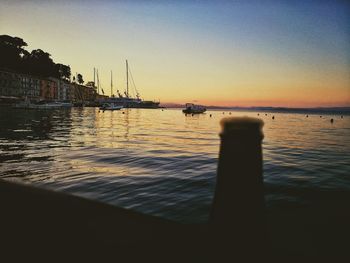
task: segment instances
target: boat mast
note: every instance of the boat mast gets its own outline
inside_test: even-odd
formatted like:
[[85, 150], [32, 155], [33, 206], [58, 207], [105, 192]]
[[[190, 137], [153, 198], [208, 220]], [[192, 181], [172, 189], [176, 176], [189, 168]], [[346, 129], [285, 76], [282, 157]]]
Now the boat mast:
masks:
[[113, 87], [112, 73], [112, 70], [111, 72], [111, 98], [113, 93], [112, 91]]
[[99, 78], [98, 69], [96, 69], [97, 81], [97, 85], [98, 93], [99, 95], [99, 91], [100, 85]]
[[128, 99], [129, 97], [129, 90], [128, 83], [129, 85], [128, 80], [128, 62], [126, 59], [126, 72], [127, 84], [127, 88], [126, 95]]
[[95, 66], [94, 68], [94, 89], [96, 86], [95, 77], [96, 73]]

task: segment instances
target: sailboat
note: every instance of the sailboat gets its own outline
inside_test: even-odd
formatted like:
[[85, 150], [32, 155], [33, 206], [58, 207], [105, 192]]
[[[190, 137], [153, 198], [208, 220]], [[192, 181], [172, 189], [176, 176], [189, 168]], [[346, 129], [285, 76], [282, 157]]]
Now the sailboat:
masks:
[[[142, 100], [134, 82], [134, 80], [129, 67], [128, 60], [126, 60], [126, 90], [124, 91], [124, 95], [119, 92], [121, 91], [117, 90], [117, 97], [112, 97], [112, 92], [111, 94], [111, 98], [107, 101], [115, 103], [116, 105], [120, 105], [124, 107], [125, 108], [159, 108], [159, 106], [160, 102]], [[135, 97], [132, 97], [129, 92], [129, 89], [131, 85], [132, 84], [136, 94]], [[128, 80], [131, 79], [131, 82]]]
[[[104, 103], [100, 108], [100, 110], [106, 111], [104, 110], [110, 110], [114, 111], [115, 110], [119, 110], [123, 108], [123, 105], [117, 104], [113, 102], [106, 102], [108, 103]], [[111, 73], [111, 96], [112, 98], [113, 90], [113, 85], [112, 74], [112, 70]]]

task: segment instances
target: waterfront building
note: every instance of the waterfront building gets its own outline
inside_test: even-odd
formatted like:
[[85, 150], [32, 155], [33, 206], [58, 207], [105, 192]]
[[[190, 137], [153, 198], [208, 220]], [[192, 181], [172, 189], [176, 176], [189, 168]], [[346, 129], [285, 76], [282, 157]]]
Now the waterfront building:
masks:
[[97, 94], [96, 88], [93, 82], [89, 82], [85, 85], [81, 85], [77, 83], [71, 83], [66, 80], [51, 77], [47, 78], [43, 78], [26, 74], [5, 70], [0, 70], [0, 97], [6, 98], [7, 97], [11, 97], [15, 99], [22, 99], [27, 98], [33, 101], [45, 100], [50, 101], [58, 100], [61, 101], [68, 101], [80, 103], [93, 102], [100, 98], [107, 98], [107, 96]]
[[74, 102], [76, 101], [75, 96], [75, 92], [74, 83], [69, 83], [69, 89], [67, 91], [67, 100], [72, 101], [70, 102]]
[[86, 100], [91, 101], [95, 101], [97, 92], [96, 93], [96, 88], [92, 86], [85, 86], [85, 94]]
[[0, 96], [7, 97], [17, 97], [21, 96], [20, 91], [20, 86], [21, 82], [19, 76], [19, 74], [13, 72], [5, 71], [0, 71]]
[[26, 74], [18, 73], [10, 71], [5, 71], [1, 70], [0, 73], [0, 96], [11, 97], [24, 98], [26, 97], [32, 99], [38, 99], [40, 95], [40, 78], [38, 77]]
[[92, 86], [89, 86], [81, 85], [77, 83], [72, 83], [72, 85], [74, 92], [74, 101], [76, 102], [95, 101], [97, 93], [96, 91], [96, 87]]
[[49, 100], [49, 101], [53, 100], [57, 100], [58, 93], [57, 90], [57, 79], [51, 78], [45, 78], [47, 79], [42, 79], [41, 81], [40, 98], [44, 100]]
[[20, 91], [21, 95], [20, 96], [32, 99], [38, 99], [40, 95], [40, 84], [41, 80], [37, 77], [25, 74], [18, 74], [20, 78]]
[[58, 87], [57, 92], [58, 92], [57, 96], [58, 100], [63, 101], [70, 100], [69, 97], [69, 95], [71, 87], [70, 83], [67, 81], [62, 79], [58, 81]]

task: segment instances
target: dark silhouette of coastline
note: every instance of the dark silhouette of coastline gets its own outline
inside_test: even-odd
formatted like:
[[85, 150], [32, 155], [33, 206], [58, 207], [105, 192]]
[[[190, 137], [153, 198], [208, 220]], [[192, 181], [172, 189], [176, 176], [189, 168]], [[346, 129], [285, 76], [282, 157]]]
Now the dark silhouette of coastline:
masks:
[[[253, 111], [268, 112], [285, 113], [289, 113], [312, 114], [323, 114], [350, 115], [350, 107], [322, 107], [300, 108], [278, 107], [258, 107], [254, 106], [250, 107], [239, 107], [223, 106], [219, 106], [212, 105], [208, 106], [204, 106], [209, 110], [223, 110], [246, 111]], [[167, 108], [182, 108], [185, 106], [182, 104], [170, 103], [166, 103], [162, 105]]]

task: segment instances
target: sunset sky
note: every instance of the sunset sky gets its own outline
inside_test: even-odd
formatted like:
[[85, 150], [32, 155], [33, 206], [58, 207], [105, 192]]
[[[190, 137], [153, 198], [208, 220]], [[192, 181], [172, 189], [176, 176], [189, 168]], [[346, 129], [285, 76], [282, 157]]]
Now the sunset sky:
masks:
[[194, 102], [209, 105], [238, 106], [278, 106], [301, 107], [328, 106], [350, 106], [350, 5], [343, 1], [287, 1], [217, 1], [12, 1], [0, 0], [0, 33], [23, 38], [28, 44], [27, 50], [40, 48], [50, 53], [55, 62], [70, 65], [73, 73], [77, 72], [82, 74], [85, 81], [93, 79], [93, 68], [98, 67], [103, 90], [110, 95], [110, 70], [114, 75], [114, 86], [121, 90], [125, 90], [125, 59], [128, 59], [136, 85], [143, 98], [177, 103]]

